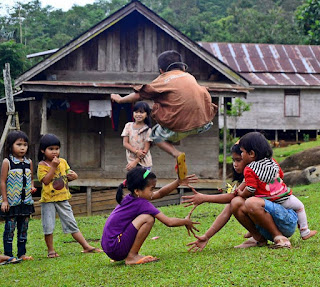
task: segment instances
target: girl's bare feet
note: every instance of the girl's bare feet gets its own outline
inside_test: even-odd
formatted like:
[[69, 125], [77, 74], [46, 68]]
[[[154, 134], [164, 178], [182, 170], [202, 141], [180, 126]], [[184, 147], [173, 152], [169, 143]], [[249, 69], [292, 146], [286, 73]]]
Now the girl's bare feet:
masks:
[[50, 258], [54, 258], [59, 257], [59, 254], [54, 251], [50, 251], [50, 253], [49, 251], [47, 257]]
[[35, 259], [31, 256], [22, 255], [20, 258], [20, 259], [25, 260], [33, 260]]
[[304, 240], [306, 240], [314, 236], [317, 232], [316, 230], [310, 230], [310, 233], [307, 235], [301, 238]]
[[128, 256], [125, 260], [125, 264], [128, 265], [144, 264], [147, 263], [158, 261], [159, 259], [155, 257], [148, 255], [150, 256], [144, 256], [137, 254], [136, 256], [130, 257]]

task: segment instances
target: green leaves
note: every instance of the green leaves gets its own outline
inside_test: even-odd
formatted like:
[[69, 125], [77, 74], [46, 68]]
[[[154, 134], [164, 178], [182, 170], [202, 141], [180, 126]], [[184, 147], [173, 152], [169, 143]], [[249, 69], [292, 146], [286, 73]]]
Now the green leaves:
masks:
[[306, 41], [307, 44], [315, 45], [319, 45], [320, 43], [320, 1], [316, 0], [307, 0], [305, 4], [301, 5], [297, 10], [296, 16], [298, 23], [299, 27], [301, 30], [303, 34], [307, 36]]

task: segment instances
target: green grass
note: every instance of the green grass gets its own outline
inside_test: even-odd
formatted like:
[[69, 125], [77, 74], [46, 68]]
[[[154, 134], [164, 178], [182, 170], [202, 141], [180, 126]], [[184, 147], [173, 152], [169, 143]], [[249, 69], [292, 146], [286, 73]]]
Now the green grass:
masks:
[[[286, 147], [273, 148], [273, 157], [279, 163], [288, 157], [292, 155], [311, 148], [315, 147], [320, 146], [320, 138], [318, 137], [319, 138], [315, 141], [304, 142], [300, 144], [296, 144], [290, 145]], [[219, 154], [219, 162], [223, 164], [223, 154]], [[232, 159], [230, 154], [227, 157], [227, 163], [232, 163]]]
[[[0, 267], [2, 286], [69, 286], [241, 286], [319, 286], [320, 263], [319, 265], [320, 248], [318, 235], [307, 241], [302, 241], [297, 231], [291, 239], [293, 248], [289, 250], [273, 250], [266, 247], [237, 250], [232, 247], [243, 242], [244, 229], [233, 217], [221, 232], [211, 239], [208, 245], [201, 253], [188, 253], [186, 244], [194, 240], [188, 237], [184, 227], [176, 228], [169, 228], [157, 221], [141, 250], [142, 254], [157, 256], [161, 259], [159, 262], [136, 266], [125, 266], [123, 262], [111, 263], [106, 254], [82, 254], [80, 245], [75, 242], [70, 235], [63, 234], [58, 220], [54, 236], [54, 243], [57, 251], [61, 257], [54, 259], [47, 259], [46, 247], [43, 238], [40, 220], [31, 220], [29, 230], [27, 249], [27, 254], [33, 256], [36, 260], [14, 265], [6, 265]], [[320, 214], [320, 183], [294, 188], [294, 193], [304, 202], [308, 217], [310, 228], [319, 230]], [[103, 227], [107, 216], [77, 217], [78, 224], [83, 234], [91, 244], [98, 247]], [[194, 213], [193, 218], [201, 223], [199, 234], [203, 234], [222, 209], [222, 205], [206, 203], [198, 207]], [[189, 209], [182, 206], [171, 206], [160, 208], [167, 216], [184, 217]], [[4, 225], [0, 223], [0, 231], [2, 234]], [[159, 236], [158, 240], [150, 240], [155, 236]]]
[[279, 162], [283, 161], [283, 160], [292, 155], [311, 148], [315, 147], [320, 146], [320, 140], [319, 138], [315, 141], [304, 142], [300, 144], [296, 144], [281, 148], [282, 147], [276, 148], [274, 148], [273, 151], [274, 152], [273, 157]]

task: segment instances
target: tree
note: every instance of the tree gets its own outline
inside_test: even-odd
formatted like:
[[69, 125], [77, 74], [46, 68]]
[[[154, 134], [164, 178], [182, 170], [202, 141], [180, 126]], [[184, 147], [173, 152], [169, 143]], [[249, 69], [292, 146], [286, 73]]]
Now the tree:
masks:
[[319, 45], [320, 43], [320, 1], [318, 0], [307, 0], [305, 4], [301, 5], [297, 10], [297, 20], [300, 28], [303, 34], [307, 36], [307, 41], [306, 39], [307, 44], [315, 45]]
[[236, 98], [233, 103], [228, 103], [229, 107], [230, 105], [230, 110], [227, 111], [227, 114], [232, 117], [234, 117], [235, 122], [234, 131], [234, 139], [236, 136], [236, 127], [238, 119], [238, 118], [242, 116], [244, 112], [249, 111], [250, 111], [251, 103], [247, 103], [241, 99], [240, 98]]
[[10, 41], [4, 42], [0, 44], [0, 68], [1, 72], [0, 83], [0, 98], [4, 97], [5, 93], [4, 92], [4, 86], [2, 74], [2, 70], [3, 70], [5, 66], [5, 62], [10, 64], [11, 78], [13, 79], [15, 78], [24, 71], [27, 67], [25, 59], [26, 59], [25, 49], [24, 45], [16, 43], [12, 40]]

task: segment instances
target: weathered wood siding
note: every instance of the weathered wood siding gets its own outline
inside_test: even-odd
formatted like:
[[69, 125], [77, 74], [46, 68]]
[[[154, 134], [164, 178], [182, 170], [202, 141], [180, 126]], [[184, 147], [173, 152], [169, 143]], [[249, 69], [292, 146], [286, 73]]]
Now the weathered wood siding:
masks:
[[148, 82], [152, 80], [159, 74], [157, 64], [157, 57], [162, 51], [173, 49], [178, 50], [182, 55], [184, 60], [189, 66], [189, 72], [193, 74], [198, 80], [208, 80], [212, 74], [217, 73], [214, 69], [181, 44], [166, 33], [161, 30], [139, 13], [133, 13], [98, 35], [82, 46], [81, 46], [43, 72], [39, 78], [50, 79], [55, 79], [58, 81], [83, 81], [133, 83], [144, 81]]
[[[252, 104], [249, 111], [244, 113], [242, 117], [238, 118], [236, 125], [236, 129], [248, 129], [281, 130], [319, 130], [320, 116], [319, 117], [320, 105], [320, 89], [318, 90], [309, 89], [309, 90], [304, 89], [300, 90], [300, 117], [285, 117], [285, 98], [283, 89], [262, 89], [256, 88], [252, 93], [248, 94], [247, 98], [245, 101]], [[234, 118], [228, 117], [227, 125], [229, 129], [233, 129], [235, 126]], [[220, 117], [219, 126], [223, 128], [223, 117]]]

